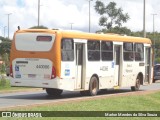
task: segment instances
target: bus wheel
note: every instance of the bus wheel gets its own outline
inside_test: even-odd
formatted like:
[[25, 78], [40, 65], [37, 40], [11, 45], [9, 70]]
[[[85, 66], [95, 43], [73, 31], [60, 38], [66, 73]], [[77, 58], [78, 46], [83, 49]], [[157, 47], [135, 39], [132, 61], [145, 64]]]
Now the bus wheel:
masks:
[[140, 77], [138, 76], [136, 80], [136, 82], [135, 86], [132, 86], [131, 89], [133, 91], [138, 91], [140, 87]]
[[88, 95], [88, 91], [80, 91], [80, 94], [83, 96], [87, 96]]
[[93, 96], [97, 95], [98, 90], [99, 86], [99, 83], [97, 77], [93, 76], [92, 76], [90, 81], [89, 88], [89, 95]]
[[46, 88], [46, 93], [51, 96], [60, 96], [62, 94], [63, 90], [51, 88]]

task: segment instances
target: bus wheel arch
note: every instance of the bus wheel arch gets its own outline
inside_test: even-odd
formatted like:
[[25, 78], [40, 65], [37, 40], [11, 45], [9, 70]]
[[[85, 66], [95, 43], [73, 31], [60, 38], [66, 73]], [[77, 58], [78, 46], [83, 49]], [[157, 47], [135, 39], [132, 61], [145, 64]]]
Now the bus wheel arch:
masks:
[[143, 74], [140, 72], [137, 77], [139, 76], [140, 81], [140, 85], [143, 85]]
[[89, 85], [89, 95], [93, 96], [97, 95], [97, 93], [99, 89], [99, 78], [97, 74], [93, 74], [90, 80]]
[[138, 91], [140, 87], [140, 85], [144, 84], [143, 83], [143, 74], [141, 73], [139, 73], [136, 78], [136, 81], [135, 86], [131, 86], [131, 90], [134, 91]]

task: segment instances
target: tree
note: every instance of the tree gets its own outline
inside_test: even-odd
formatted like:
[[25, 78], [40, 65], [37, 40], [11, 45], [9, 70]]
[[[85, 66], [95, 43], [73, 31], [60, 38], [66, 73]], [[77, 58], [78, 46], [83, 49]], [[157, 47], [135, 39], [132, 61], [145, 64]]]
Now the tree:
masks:
[[132, 33], [131, 30], [125, 27], [116, 27], [112, 28], [110, 30], [104, 29], [103, 29], [99, 31], [96, 32], [99, 32], [108, 33], [108, 32], [120, 34], [126, 35], [130, 35], [131, 37]]
[[9, 60], [11, 45], [11, 40], [7, 38], [2, 37], [0, 36], [1, 43], [0, 44], [0, 58], [2, 58], [2, 60], [6, 63], [4, 64], [0, 64], [0, 72], [5, 72], [5, 67], [8, 66], [9, 66]]
[[122, 8], [118, 8], [116, 7], [116, 3], [114, 2], [110, 2], [106, 7], [104, 3], [100, 1], [96, 1], [95, 9], [97, 13], [101, 15], [100, 19], [99, 20], [99, 25], [105, 27], [105, 29], [110, 30], [115, 27], [117, 28], [121, 28], [122, 27], [122, 23], [126, 23], [127, 21], [128, 19], [129, 21], [129, 17], [128, 13], [123, 13], [123, 12]]
[[10, 54], [11, 42], [11, 40], [7, 38], [4, 38], [0, 36], [1, 43], [0, 44], [0, 55], [4, 56], [2, 55], [6, 53], [9, 54]]

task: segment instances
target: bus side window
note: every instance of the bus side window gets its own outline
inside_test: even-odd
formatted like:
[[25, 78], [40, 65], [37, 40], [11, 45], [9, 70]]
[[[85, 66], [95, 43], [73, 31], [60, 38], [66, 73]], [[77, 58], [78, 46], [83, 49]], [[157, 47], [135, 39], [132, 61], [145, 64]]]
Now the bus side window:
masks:
[[61, 44], [61, 53], [62, 61], [73, 61], [74, 59], [74, 48], [73, 39], [63, 38]]
[[135, 52], [135, 61], [143, 61], [144, 59], [144, 49], [142, 48], [144, 48], [143, 44], [137, 43], [136, 42], [134, 46]]
[[88, 60], [91, 61], [100, 61], [100, 41], [91, 40], [93, 41], [89, 41], [87, 42], [88, 50]]
[[134, 59], [133, 47], [133, 43], [123, 43], [123, 53], [124, 61], [133, 61]]
[[113, 43], [111, 42], [102, 41], [101, 44], [101, 51], [102, 61], [112, 61], [113, 59]]

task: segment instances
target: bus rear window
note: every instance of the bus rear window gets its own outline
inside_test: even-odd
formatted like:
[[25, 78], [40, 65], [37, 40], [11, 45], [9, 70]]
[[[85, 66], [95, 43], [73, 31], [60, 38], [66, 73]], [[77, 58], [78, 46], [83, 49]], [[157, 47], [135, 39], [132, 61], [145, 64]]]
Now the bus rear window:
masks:
[[17, 35], [16, 33], [15, 40], [15, 45], [17, 50], [22, 51], [43, 51], [41, 52], [46, 51], [50, 51], [53, 45], [55, 39], [55, 35], [54, 34], [40, 33], [18, 33]]

